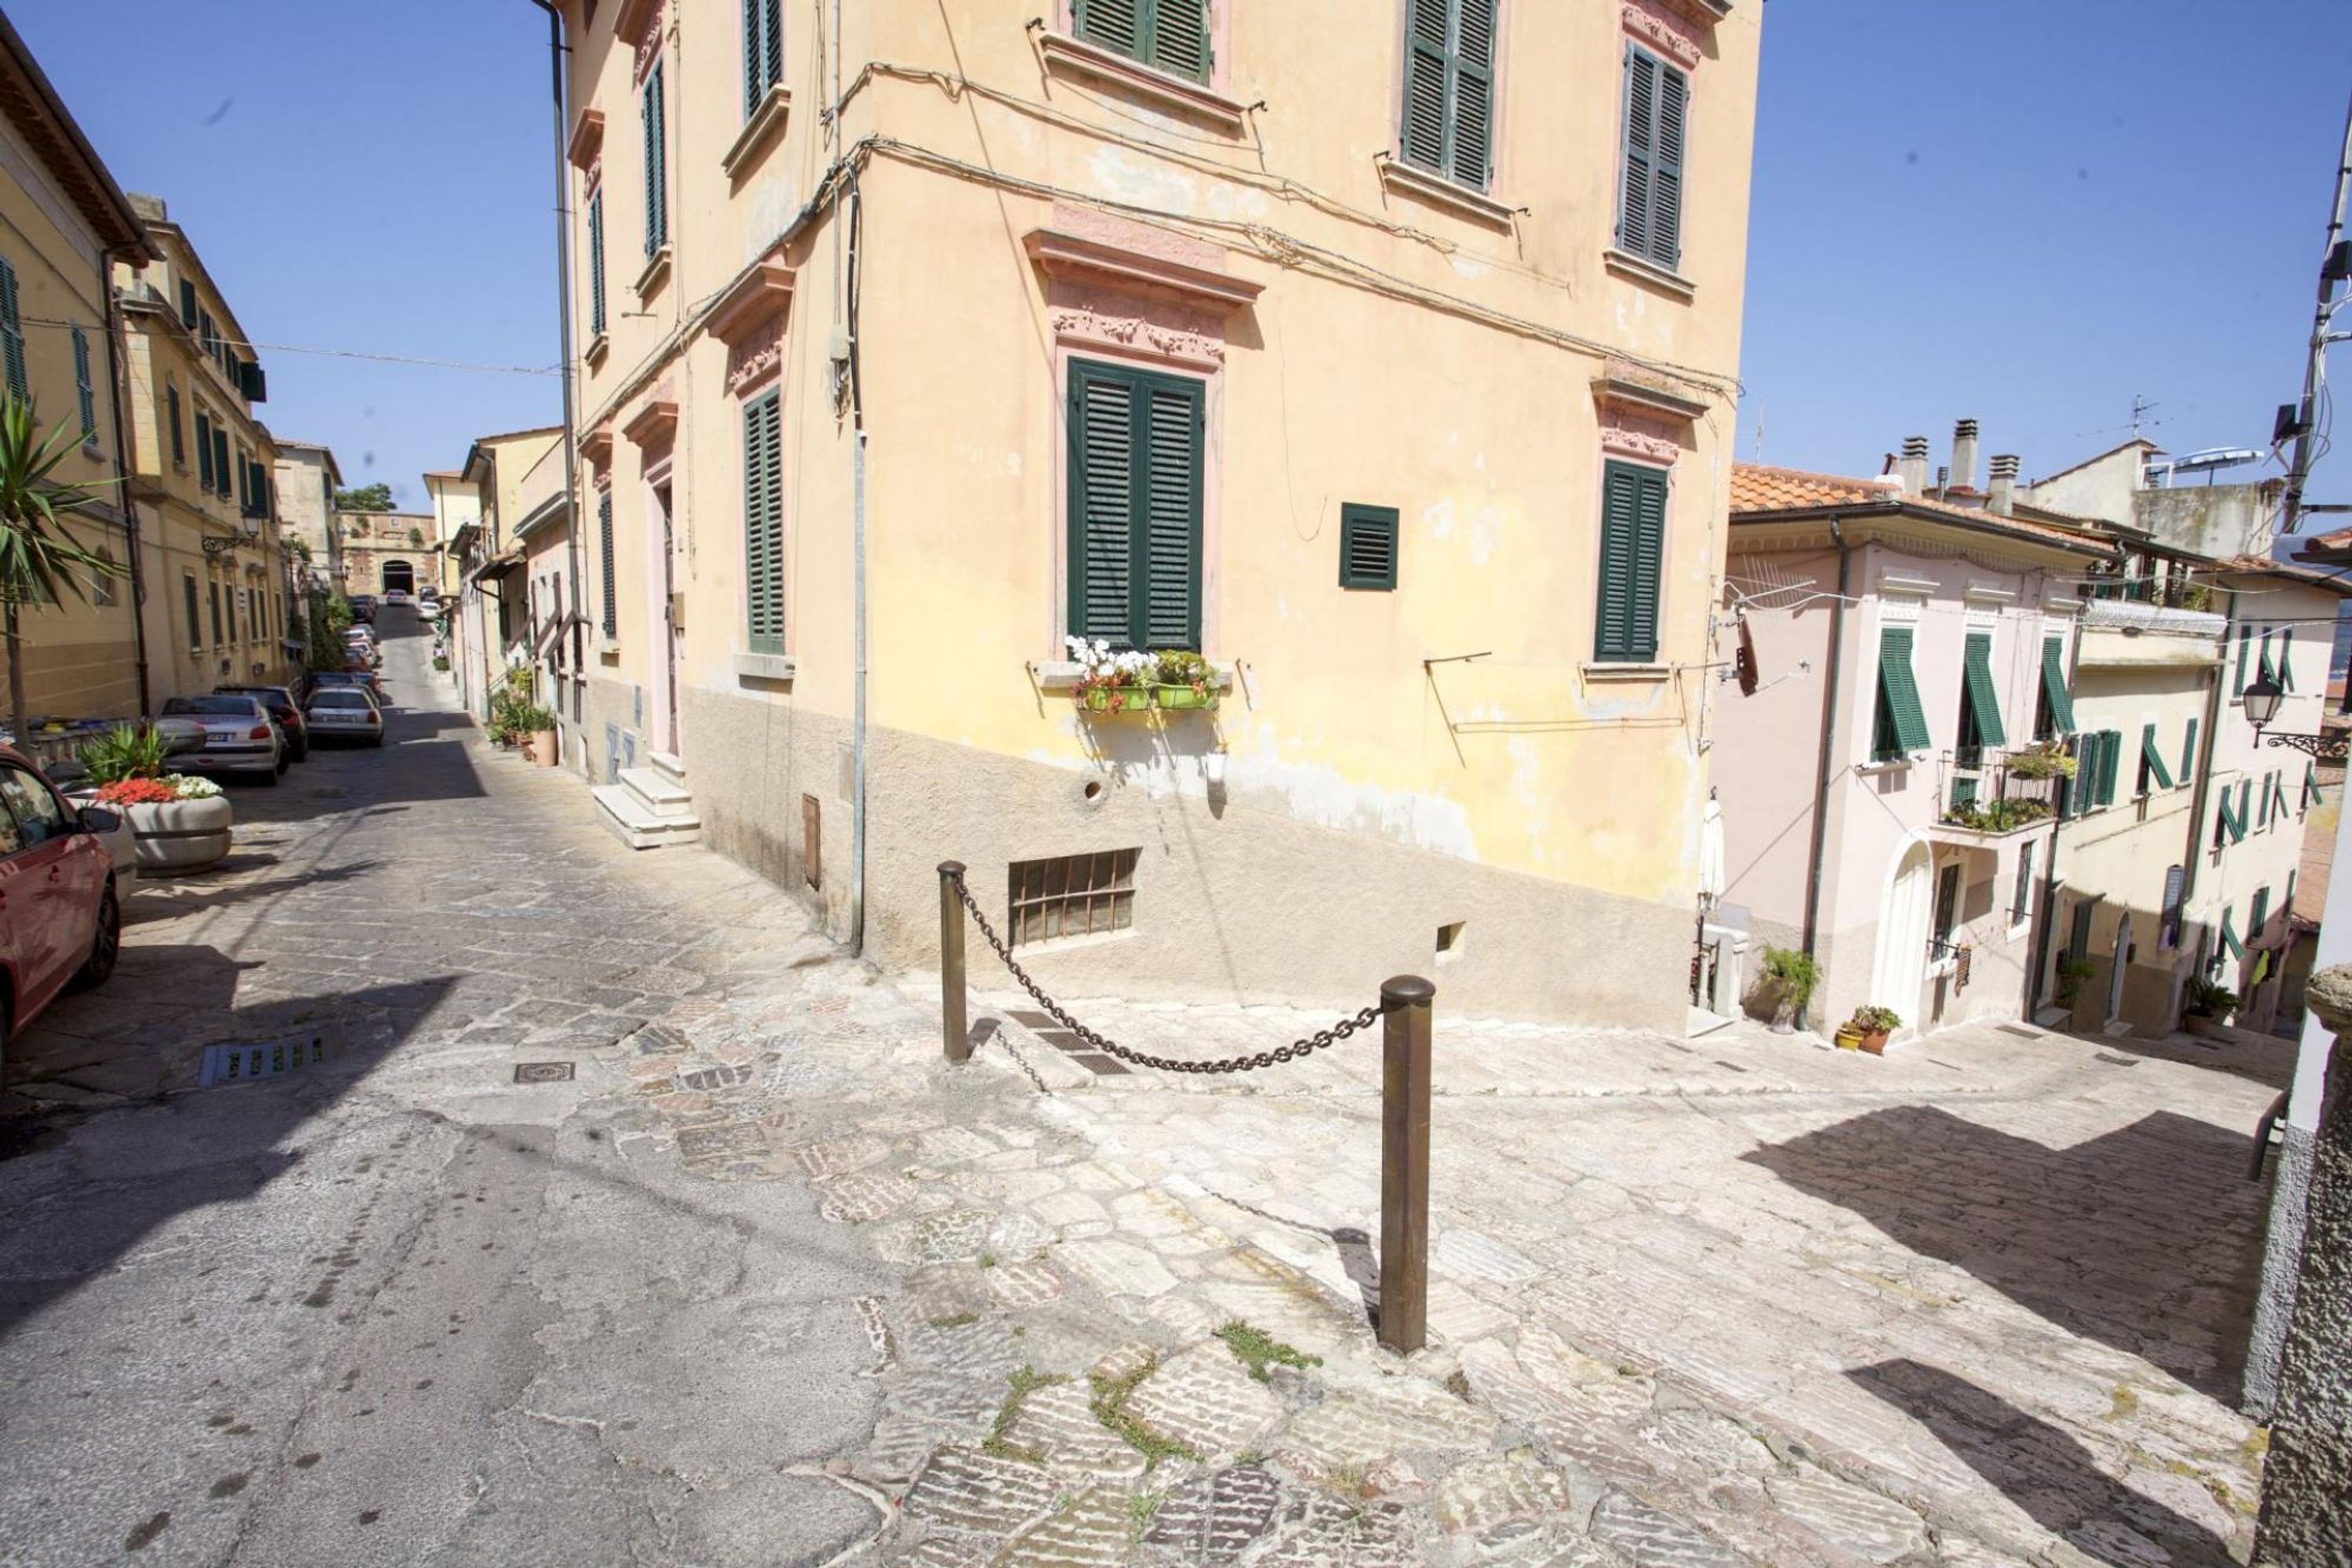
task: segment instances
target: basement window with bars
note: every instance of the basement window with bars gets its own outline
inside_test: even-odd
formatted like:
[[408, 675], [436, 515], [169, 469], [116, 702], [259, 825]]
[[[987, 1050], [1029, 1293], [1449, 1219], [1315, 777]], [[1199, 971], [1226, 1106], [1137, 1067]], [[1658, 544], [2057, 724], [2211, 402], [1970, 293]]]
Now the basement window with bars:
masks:
[[1073, 31], [1079, 39], [1112, 50], [1167, 74], [1202, 83], [1209, 81], [1212, 65], [1210, 0], [1073, 0]]
[[1024, 947], [1066, 939], [1117, 932], [1132, 928], [1135, 879], [1140, 848], [1127, 848], [1011, 863], [1008, 868], [1008, 931], [1013, 946]]
[[1348, 503], [1341, 510], [1339, 585], [1346, 589], [1392, 591], [1397, 587], [1400, 516], [1397, 509]]

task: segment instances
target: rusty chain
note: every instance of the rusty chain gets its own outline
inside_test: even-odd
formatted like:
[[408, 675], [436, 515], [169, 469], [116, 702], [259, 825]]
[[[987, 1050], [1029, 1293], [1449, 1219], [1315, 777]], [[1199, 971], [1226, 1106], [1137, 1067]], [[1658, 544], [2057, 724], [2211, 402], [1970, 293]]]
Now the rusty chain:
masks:
[[1368, 1028], [1382, 1016], [1379, 1005], [1368, 1006], [1331, 1026], [1276, 1049], [1222, 1060], [1196, 1061], [1156, 1057], [1123, 1047], [1082, 1024], [1049, 996], [1021, 965], [979, 907], [961, 875], [950, 878], [960, 899], [985, 941], [1017, 982], [1045, 1011], [1087, 1045], [1125, 1061], [1167, 1072], [1202, 1074], [1230, 1074], [1263, 1068], [1299, 1059]]

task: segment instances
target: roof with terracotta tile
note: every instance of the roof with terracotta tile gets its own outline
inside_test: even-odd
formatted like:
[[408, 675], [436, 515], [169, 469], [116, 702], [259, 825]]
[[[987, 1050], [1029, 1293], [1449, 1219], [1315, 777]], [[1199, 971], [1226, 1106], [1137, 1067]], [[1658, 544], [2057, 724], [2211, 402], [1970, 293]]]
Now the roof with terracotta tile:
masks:
[[1867, 507], [1895, 509], [1931, 522], [1958, 522], [1978, 531], [2006, 533], [2025, 540], [2100, 555], [2115, 553], [2116, 542], [2092, 530], [2074, 530], [1903, 493], [1894, 477], [1862, 479], [1748, 464], [1734, 465], [1730, 493], [1732, 521]]
[[2216, 562], [2213, 575], [2266, 575], [2285, 578], [2352, 598], [2352, 576], [2321, 564], [2308, 564], [2272, 558], [2241, 554]]

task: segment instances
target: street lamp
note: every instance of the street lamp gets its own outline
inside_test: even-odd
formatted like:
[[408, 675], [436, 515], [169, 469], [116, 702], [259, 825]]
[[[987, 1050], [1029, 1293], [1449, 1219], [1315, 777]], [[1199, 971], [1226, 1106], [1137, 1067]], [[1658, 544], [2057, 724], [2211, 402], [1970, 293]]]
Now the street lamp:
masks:
[[[2259, 735], [2275, 716], [2284, 693], [2283, 689], [2270, 673], [2263, 672], [2242, 693], [2245, 716]], [[2275, 739], [2273, 743], [2280, 743], [2284, 737]]]
[[2314, 734], [2295, 733], [2263, 734], [2268, 725], [2275, 717], [2285, 691], [2273, 673], [2263, 672], [2242, 693], [2245, 716], [2255, 731], [2259, 742], [2265, 740], [2270, 746], [2295, 748], [2321, 762], [2342, 765], [2352, 747], [2352, 731], [2341, 730]]

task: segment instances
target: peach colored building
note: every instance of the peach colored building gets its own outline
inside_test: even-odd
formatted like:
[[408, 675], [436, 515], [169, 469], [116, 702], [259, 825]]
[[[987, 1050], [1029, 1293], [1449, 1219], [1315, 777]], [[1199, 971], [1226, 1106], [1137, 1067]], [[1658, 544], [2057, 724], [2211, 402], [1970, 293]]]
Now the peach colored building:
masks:
[[[606, 821], [640, 846], [694, 834], [805, 896], [831, 931], [892, 963], [928, 963], [938, 937], [937, 864], [967, 862], [975, 896], [1055, 988], [1360, 1004], [1386, 974], [1441, 967], [1445, 1005], [1680, 1028], [1696, 910], [1711, 616], [1722, 560], [1761, 6], [1744, 0], [1266, 5], [1205, 0], [1129, 8], [968, 1], [846, 8], [837, 37], [775, 0], [568, 0], [583, 579], [569, 598], [590, 620], [583, 693], [564, 710]], [[1068, 637], [1206, 656], [1218, 707], [1093, 713], [1076, 700]]]

